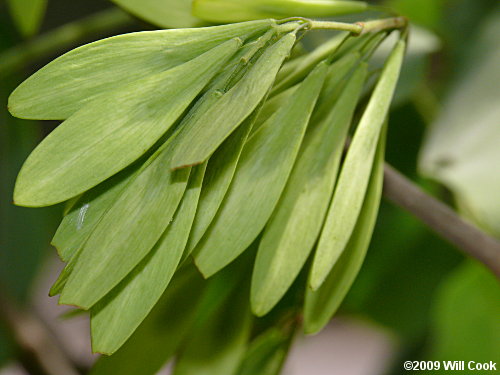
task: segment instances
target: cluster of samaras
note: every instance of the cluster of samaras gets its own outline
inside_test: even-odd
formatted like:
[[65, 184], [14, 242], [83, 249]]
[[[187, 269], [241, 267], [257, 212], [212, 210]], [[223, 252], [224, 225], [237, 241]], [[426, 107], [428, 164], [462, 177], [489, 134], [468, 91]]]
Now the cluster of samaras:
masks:
[[[369, 59], [388, 32], [374, 32], [355, 37], [344, 31], [310, 54], [294, 46], [307, 28], [307, 20], [274, 21], [262, 20], [217, 27], [141, 32], [109, 38], [75, 49], [52, 62], [24, 82], [10, 97], [9, 108], [16, 117], [65, 120], [32, 153], [20, 172], [15, 191], [16, 204], [35, 207], [67, 202], [65, 216], [52, 242], [67, 265], [50, 293], [61, 294], [60, 302], [91, 311], [94, 351], [109, 353], [116, 351], [132, 334], [163, 295], [169, 295], [169, 305], [179, 307], [196, 283], [206, 285], [206, 292], [239, 306], [225, 310], [223, 318], [250, 328], [250, 312], [262, 317], [277, 305], [311, 257], [304, 308], [305, 330], [312, 333], [322, 328], [336, 310], [359, 269], [370, 239], [380, 199], [385, 121], [404, 52], [404, 40], [396, 44], [376, 82], [369, 73]], [[206, 281], [199, 281], [192, 264], [206, 277], [218, 274]], [[204, 298], [201, 290], [192, 303]], [[350, 148], [345, 152], [346, 140], [350, 139]]]

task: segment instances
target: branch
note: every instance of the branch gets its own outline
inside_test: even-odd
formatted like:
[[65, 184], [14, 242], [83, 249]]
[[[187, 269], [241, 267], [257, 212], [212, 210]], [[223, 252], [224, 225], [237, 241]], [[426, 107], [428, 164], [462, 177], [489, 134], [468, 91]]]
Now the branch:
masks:
[[32, 373], [47, 375], [80, 375], [74, 364], [68, 359], [69, 357], [65, 351], [61, 348], [52, 334], [42, 321], [34, 315], [16, 306], [14, 302], [6, 297], [4, 294], [0, 293], [0, 318], [5, 321], [7, 327], [11, 332], [15, 342], [21, 351], [20, 360], [24, 367]]
[[384, 196], [389, 200], [408, 211], [428, 225], [431, 229], [470, 256], [477, 259], [487, 267], [500, 279], [500, 242], [458, 216], [451, 208], [434, 198], [428, 195], [416, 185], [386, 163], [384, 173]]

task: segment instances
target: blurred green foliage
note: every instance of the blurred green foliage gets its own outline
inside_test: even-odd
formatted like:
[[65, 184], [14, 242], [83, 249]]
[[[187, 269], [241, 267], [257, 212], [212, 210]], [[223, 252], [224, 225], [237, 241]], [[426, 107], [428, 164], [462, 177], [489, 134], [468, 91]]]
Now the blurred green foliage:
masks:
[[459, 358], [464, 361], [487, 362], [491, 361], [500, 363], [500, 285], [495, 277], [481, 265], [472, 261], [467, 261], [452, 273], [438, 289], [436, 301], [432, 314], [432, 343], [430, 347], [432, 359], [445, 360], [452, 358]]
[[38, 30], [44, 16], [47, 4], [47, 0], [8, 0], [7, 2], [9, 6], [12, 17], [18, 29], [24, 36], [29, 37], [35, 34]]
[[[29, 297], [32, 284], [43, 261], [50, 252], [48, 244], [56, 223], [53, 209], [45, 209], [36, 211], [15, 207], [12, 203], [12, 195], [15, 178], [24, 160], [38, 142], [41, 135], [41, 129], [39, 123], [13, 119], [6, 110], [3, 104], [0, 113], [0, 292], [20, 302], [27, 302]], [[8, 329], [2, 322], [0, 326], [0, 366], [15, 354]], [[4, 13], [0, 13], [0, 52], [12, 46], [17, 40], [14, 32], [3, 29], [9, 24]], [[25, 74], [15, 74], [0, 81], [0, 102], [5, 103], [10, 92], [23, 78]]]
[[413, 0], [386, 0], [385, 5], [397, 12], [411, 19], [412, 22], [421, 26], [428, 28], [432, 30], [436, 30], [440, 28], [440, 23], [443, 18], [443, 13], [446, 0], [418, 0], [418, 4]]
[[493, 235], [500, 236], [500, 202], [498, 193], [500, 189], [500, 173], [491, 172], [497, 170], [500, 157], [500, 148], [498, 142], [500, 135], [499, 119], [500, 115], [500, 92], [497, 85], [500, 80], [500, 49], [491, 47], [497, 44], [500, 31], [500, 6], [498, 6], [482, 21], [469, 53], [460, 69], [462, 74], [457, 77], [443, 103], [442, 109], [427, 133], [426, 141], [423, 145], [420, 155], [419, 166], [422, 173], [446, 185], [453, 193], [458, 207], [461, 212]]

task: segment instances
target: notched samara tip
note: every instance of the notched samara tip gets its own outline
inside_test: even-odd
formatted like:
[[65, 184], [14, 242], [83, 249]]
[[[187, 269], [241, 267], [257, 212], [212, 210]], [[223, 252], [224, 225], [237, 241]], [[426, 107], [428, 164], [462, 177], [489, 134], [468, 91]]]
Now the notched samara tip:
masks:
[[194, 167], [203, 163], [204, 162], [197, 162], [193, 163], [180, 165], [174, 165], [170, 167], [171, 172], [179, 170], [186, 168]]

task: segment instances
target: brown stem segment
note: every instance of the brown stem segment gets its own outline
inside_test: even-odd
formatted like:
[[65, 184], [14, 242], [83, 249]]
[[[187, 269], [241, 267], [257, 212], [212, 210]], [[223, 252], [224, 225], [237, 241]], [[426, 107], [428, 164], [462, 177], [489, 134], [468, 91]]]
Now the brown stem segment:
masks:
[[401, 29], [405, 29], [408, 24], [408, 20], [404, 17], [394, 17], [392, 18], [387, 18], [378, 20], [374, 20], [365, 22], [357, 22], [356, 24], [362, 27], [359, 35], [371, 32], [377, 32], [385, 30]]
[[487, 267], [500, 279], [500, 242], [460, 217], [449, 207], [435, 198], [430, 196], [388, 164], [386, 164], [384, 171], [384, 196], [393, 203], [405, 209], [430, 227], [431, 229], [470, 256], [480, 261]]

